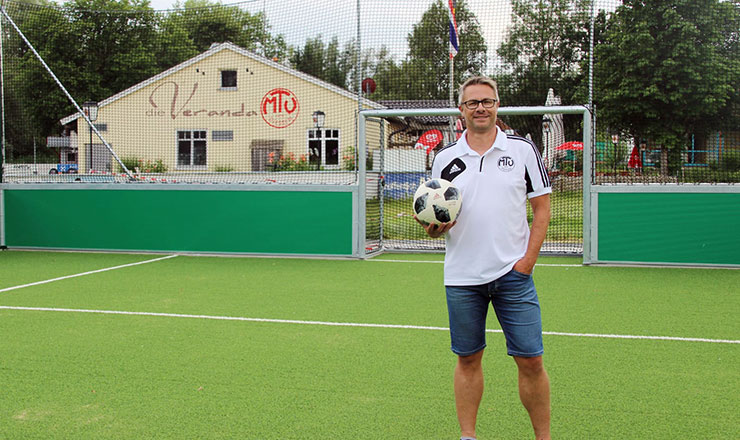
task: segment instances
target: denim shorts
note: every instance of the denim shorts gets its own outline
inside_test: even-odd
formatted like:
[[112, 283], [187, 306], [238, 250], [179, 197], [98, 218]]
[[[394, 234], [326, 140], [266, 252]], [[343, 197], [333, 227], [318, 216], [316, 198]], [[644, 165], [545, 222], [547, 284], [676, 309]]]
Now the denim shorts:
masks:
[[454, 353], [461, 356], [470, 356], [486, 347], [486, 320], [489, 304], [491, 302], [506, 339], [507, 351], [510, 356], [525, 357], [536, 357], [543, 354], [542, 325], [540, 307], [532, 276], [512, 270], [498, 279], [483, 285], [469, 286], [446, 286], [446, 293], [450, 326], [451, 348]]

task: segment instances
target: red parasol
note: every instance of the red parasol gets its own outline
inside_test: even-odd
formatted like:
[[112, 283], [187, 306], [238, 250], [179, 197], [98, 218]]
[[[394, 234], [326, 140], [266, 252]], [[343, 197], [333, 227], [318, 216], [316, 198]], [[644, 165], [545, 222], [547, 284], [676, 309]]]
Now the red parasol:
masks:
[[575, 141], [569, 141], [571, 142], [566, 142], [555, 148], [556, 150], [561, 151], [577, 150], [579, 151], [583, 150], [583, 142]]
[[640, 156], [639, 150], [637, 146], [635, 146], [632, 150], [628, 163], [628, 167], [631, 168], [642, 168], [643, 165]]

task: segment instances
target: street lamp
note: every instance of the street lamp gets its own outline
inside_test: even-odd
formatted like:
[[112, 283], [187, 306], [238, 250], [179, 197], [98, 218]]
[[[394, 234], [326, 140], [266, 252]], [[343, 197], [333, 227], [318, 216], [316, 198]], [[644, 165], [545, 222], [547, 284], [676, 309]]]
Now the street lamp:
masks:
[[317, 130], [322, 128], [324, 124], [325, 118], [325, 114], [322, 110], [317, 110], [312, 114], [314, 123], [316, 127]]
[[89, 128], [89, 136], [90, 141], [89, 148], [89, 161], [88, 168], [92, 173], [93, 169], [93, 154], [92, 131], [92, 122], [96, 121], [98, 114], [98, 103], [94, 101], [86, 101], [82, 106], [84, 112], [90, 121]]
[[617, 167], [618, 153], [617, 148], [619, 140], [619, 135], [618, 133], [614, 133], [611, 137], [612, 142], [614, 146], [614, 161], [613, 165], [614, 177], [616, 183]]
[[551, 129], [551, 119], [546, 115], [542, 118], [543, 142], [543, 149], [545, 157], [546, 164], [549, 168], [553, 166], [554, 162], [549, 148], [550, 144], [549, 136]]
[[323, 140], [321, 134], [321, 129], [324, 125], [325, 119], [325, 114], [322, 110], [318, 110], [312, 113], [313, 121], [316, 128], [316, 136], [314, 140], [309, 142], [309, 146], [310, 150], [309, 153], [313, 153], [313, 157], [316, 158], [316, 169], [319, 170], [321, 165], [321, 153]]

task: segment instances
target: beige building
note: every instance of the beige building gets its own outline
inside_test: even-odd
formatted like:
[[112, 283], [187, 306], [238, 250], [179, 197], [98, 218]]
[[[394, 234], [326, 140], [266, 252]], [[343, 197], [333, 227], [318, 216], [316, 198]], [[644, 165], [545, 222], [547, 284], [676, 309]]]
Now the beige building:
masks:
[[[357, 142], [357, 115], [359, 106], [356, 94], [247, 51], [231, 43], [213, 44], [208, 51], [100, 102], [94, 125], [113, 151], [129, 168], [138, 163], [139, 172], [193, 173], [271, 171], [278, 164], [299, 168], [333, 170], [349, 169]], [[119, 172], [120, 168], [109, 150], [77, 112], [63, 119], [61, 123], [71, 129], [69, 148], [76, 151], [80, 172]], [[380, 136], [380, 127], [368, 127], [368, 143]], [[383, 109], [382, 105], [362, 98], [362, 108]]]

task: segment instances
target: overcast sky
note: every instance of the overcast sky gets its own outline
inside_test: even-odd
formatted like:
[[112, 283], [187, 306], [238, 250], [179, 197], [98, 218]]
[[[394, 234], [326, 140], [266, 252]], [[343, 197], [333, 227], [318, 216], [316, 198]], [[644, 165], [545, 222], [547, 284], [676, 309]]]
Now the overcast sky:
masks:
[[[355, 37], [357, 28], [356, 11], [357, 0], [250, 0], [242, 1], [222, 0], [223, 5], [237, 5], [251, 12], [265, 12], [273, 33], [284, 35], [289, 45], [301, 46], [307, 38], [321, 35], [326, 43], [336, 35], [342, 43]], [[371, 47], [378, 48], [385, 44], [397, 60], [404, 58], [407, 52], [406, 37], [434, 0], [360, 0], [361, 8], [361, 44], [364, 49]], [[511, 8], [509, 0], [468, 0], [467, 4], [478, 20], [489, 50], [489, 68], [495, 67], [496, 49], [505, 37], [507, 28], [510, 24]], [[152, 8], [158, 10], [173, 8], [178, 0], [150, 0]], [[596, 0], [597, 4], [606, 6], [611, 9], [622, 0]]]
[[[330, 41], [335, 35], [343, 42], [355, 37], [357, 25], [356, 20], [356, 0], [256, 0], [239, 2], [224, 0], [222, 4], [229, 5], [237, 4], [251, 12], [265, 11], [273, 33], [283, 34], [290, 45], [301, 45], [307, 38], [322, 35], [325, 42]], [[407, 50], [406, 37], [434, 0], [361, 0], [361, 43], [363, 48], [377, 47], [385, 44], [397, 59], [404, 58]], [[502, 40], [511, 12], [509, 0], [468, 0], [468, 5], [478, 19], [490, 50], [494, 50]], [[153, 9], [172, 9], [177, 0], [150, 0]], [[294, 21], [304, 18], [311, 25]]]

